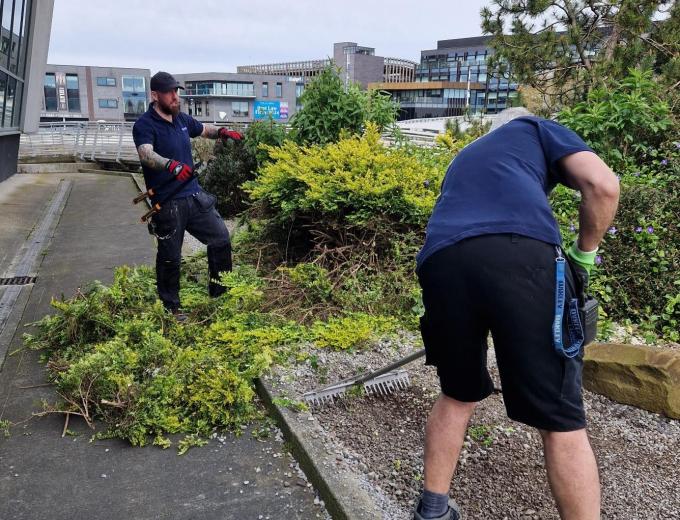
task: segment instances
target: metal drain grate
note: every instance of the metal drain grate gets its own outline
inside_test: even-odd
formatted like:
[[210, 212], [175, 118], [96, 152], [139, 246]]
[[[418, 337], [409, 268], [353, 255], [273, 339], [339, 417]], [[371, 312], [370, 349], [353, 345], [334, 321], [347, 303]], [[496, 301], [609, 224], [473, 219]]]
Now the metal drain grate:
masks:
[[6, 286], [10, 285], [14, 286], [19, 285], [25, 285], [35, 283], [36, 279], [36, 276], [16, 276], [9, 278], [0, 278], [0, 286]]

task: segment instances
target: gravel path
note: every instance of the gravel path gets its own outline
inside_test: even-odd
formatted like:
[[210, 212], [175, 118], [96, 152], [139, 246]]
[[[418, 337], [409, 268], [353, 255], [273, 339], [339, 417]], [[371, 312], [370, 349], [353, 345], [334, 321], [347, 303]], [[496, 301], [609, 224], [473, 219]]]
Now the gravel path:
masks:
[[[385, 510], [385, 520], [409, 519], [414, 501], [421, 491], [424, 430], [427, 415], [439, 391], [435, 370], [419, 360], [408, 366], [412, 387], [387, 397], [346, 398], [334, 405], [312, 410], [322, 427], [324, 440], [336, 454], [337, 464], [351, 468]], [[585, 390], [584, 395], [591, 439], [600, 468], [603, 491], [603, 519], [680, 519], [680, 422], [632, 407], [616, 403]], [[479, 406], [473, 417], [452, 489], [452, 495], [461, 506], [466, 519], [559, 519], [547, 485], [540, 438], [536, 430], [510, 420], [505, 416], [502, 395], [492, 395]], [[315, 371], [309, 364], [295, 367], [282, 377], [291, 396], [349, 376], [359, 371], [378, 368], [391, 359], [397, 359], [420, 346], [419, 339], [409, 333], [396, 340], [382, 342], [369, 351], [358, 353], [310, 351], [317, 356]], [[489, 364], [494, 379], [498, 381], [494, 357], [490, 349]]]

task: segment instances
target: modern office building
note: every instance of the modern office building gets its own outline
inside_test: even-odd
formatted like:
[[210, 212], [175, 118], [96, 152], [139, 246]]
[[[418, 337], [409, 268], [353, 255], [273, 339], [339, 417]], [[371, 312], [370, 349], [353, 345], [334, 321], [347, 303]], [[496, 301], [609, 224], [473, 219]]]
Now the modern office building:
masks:
[[414, 81], [397, 83], [377, 82], [371, 83], [368, 87], [389, 91], [401, 107], [400, 119], [456, 116], [465, 114], [496, 113], [511, 105], [512, 99], [517, 97], [518, 85], [487, 67], [487, 59], [494, 52], [488, 45], [491, 36], [475, 37], [437, 41], [437, 49], [421, 51], [421, 63], [416, 67]]
[[257, 74], [229, 73], [222, 73], [208, 73], [174, 74], [174, 77], [186, 88], [179, 91], [182, 99], [182, 110], [202, 122], [249, 122], [271, 118], [278, 122], [287, 123], [297, 110], [297, 101], [301, 92], [302, 82], [297, 78], [290, 78], [286, 76]]
[[[413, 81], [416, 66], [415, 62], [405, 59], [376, 56], [374, 48], [361, 46], [354, 42], [340, 42], [334, 44], [332, 61], [340, 68], [340, 73], [346, 84], [352, 82], [359, 83], [363, 88], [367, 88], [369, 83], [378, 82], [388, 83]], [[305, 84], [331, 63], [331, 58], [314, 60], [243, 66], [236, 67], [239, 73], [280, 75], [298, 79], [300, 83]]]
[[39, 118], [43, 122], [68, 121], [94, 121], [105, 120], [109, 121], [134, 120], [147, 109], [150, 101], [150, 93], [149, 89], [150, 75], [149, 69], [141, 69], [68, 65], [56, 65], [48, 64], [43, 79], [42, 109]]
[[1, 0], [0, 5], [0, 182], [16, 172], [21, 132], [34, 132], [38, 129], [40, 102], [40, 92], [48, 52], [52, 18], [54, 4], [53, 0]]

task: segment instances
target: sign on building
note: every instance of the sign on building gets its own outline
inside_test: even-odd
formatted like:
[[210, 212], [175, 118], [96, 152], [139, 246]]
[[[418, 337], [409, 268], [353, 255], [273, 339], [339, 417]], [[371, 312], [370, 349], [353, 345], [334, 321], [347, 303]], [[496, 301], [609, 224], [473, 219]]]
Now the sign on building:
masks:
[[68, 111], [67, 93], [66, 86], [66, 77], [65, 73], [57, 72], [55, 74], [57, 94], [58, 107], [58, 111]]
[[287, 102], [271, 101], [255, 101], [254, 106], [254, 117], [256, 120], [273, 118], [272, 119], [277, 120], [288, 119], [289, 115], [289, 108]]

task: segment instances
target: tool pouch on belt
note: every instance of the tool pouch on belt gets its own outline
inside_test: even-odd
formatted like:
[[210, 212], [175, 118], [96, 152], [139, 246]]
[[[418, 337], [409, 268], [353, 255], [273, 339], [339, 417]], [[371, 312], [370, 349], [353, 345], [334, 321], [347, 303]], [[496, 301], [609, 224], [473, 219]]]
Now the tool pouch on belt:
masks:
[[583, 346], [590, 344], [596, 339], [599, 310], [599, 302], [592, 295], [588, 294], [588, 274], [580, 272], [581, 270], [575, 267], [572, 262], [569, 262], [570, 267], [574, 280], [578, 302], [578, 317], [583, 333]]
[[203, 190], [201, 190], [193, 196], [195, 199], [200, 211], [203, 213], [210, 211], [215, 206], [216, 202], [216, 197], [213, 195]]

